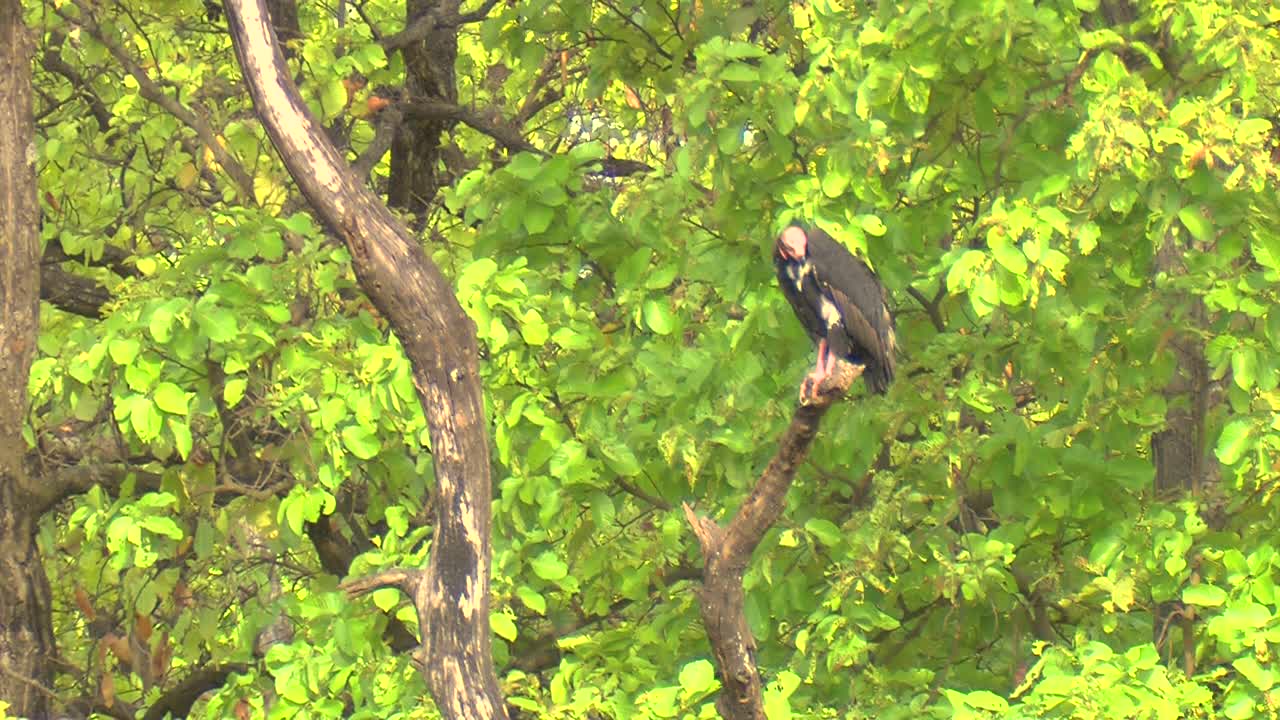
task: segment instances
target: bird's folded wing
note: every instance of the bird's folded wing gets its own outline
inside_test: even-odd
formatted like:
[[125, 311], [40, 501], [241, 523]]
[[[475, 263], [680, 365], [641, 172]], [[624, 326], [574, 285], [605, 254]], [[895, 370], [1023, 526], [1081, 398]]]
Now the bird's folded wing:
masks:
[[875, 358], [877, 362], [884, 364], [885, 349], [882, 340], [869, 321], [858, 308], [843, 292], [829, 286], [825, 287], [840, 312], [846, 331], [860, 349]]

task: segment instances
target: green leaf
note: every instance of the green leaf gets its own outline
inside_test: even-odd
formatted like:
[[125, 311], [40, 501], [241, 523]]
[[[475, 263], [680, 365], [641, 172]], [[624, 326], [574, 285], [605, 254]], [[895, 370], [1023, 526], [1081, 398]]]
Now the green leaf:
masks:
[[1182, 595], [1183, 602], [1188, 604], [1209, 607], [1219, 606], [1226, 602], [1227, 594], [1224, 590], [1214, 585], [1206, 584], [1190, 585], [1184, 589]]
[[1215, 451], [1219, 461], [1227, 465], [1234, 465], [1252, 445], [1253, 422], [1244, 418], [1236, 418], [1227, 424], [1220, 435]]
[[931, 93], [931, 86], [921, 78], [909, 74], [900, 78], [902, 83], [902, 96], [911, 111], [922, 115], [927, 112]]
[[949, 269], [946, 282], [949, 292], [953, 292], [971, 287], [974, 279], [986, 267], [988, 258], [982, 251], [969, 249], [965, 251]]
[[110, 356], [115, 363], [122, 366], [129, 365], [138, 354], [141, 346], [138, 340], [131, 338], [116, 338], [111, 341], [109, 345], [109, 352]]
[[549, 470], [552, 477], [556, 478], [562, 481], [571, 481], [578, 478], [580, 466], [586, 461], [586, 449], [580, 441], [570, 440], [561, 444], [553, 453]]
[[887, 228], [882, 220], [877, 215], [864, 215], [861, 219], [861, 227], [867, 234], [876, 237], [881, 237], [887, 232]]
[[1262, 142], [1272, 131], [1272, 124], [1269, 119], [1262, 117], [1255, 117], [1239, 121], [1235, 126], [1234, 137], [1235, 142], [1241, 145], [1248, 145]]
[[568, 156], [571, 161], [577, 165], [579, 165], [604, 158], [608, 153], [604, 145], [598, 141], [594, 140], [589, 142], [576, 145], [568, 151]]
[[533, 346], [543, 346], [549, 338], [549, 327], [538, 311], [533, 308], [528, 308], [520, 320], [520, 333], [526, 344]]
[[739, 62], [732, 62], [725, 66], [721, 76], [723, 80], [730, 82], [758, 82], [760, 78], [759, 72], [756, 67]]
[[547, 610], [547, 603], [545, 597], [540, 593], [526, 585], [522, 585], [516, 588], [516, 595], [525, 606], [540, 615], [545, 615]]
[[1184, 207], [1178, 212], [1178, 217], [1182, 224], [1196, 240], [1203, 242], [1211, 239], [1213, 231], [1211, 222], [1201, 213], [1200, 208], [1192, 207]]
[[555, 216], [555, 209], [538, 202], [531, 202], [526, 207], [522, 219], [523, 224], [527, 232], [531, 235], [539, 235], [547, 230]]
[[737, 152], [742, 146], [743, 134], [742, 128], [733, 126], [727, 126], [720, 129], [717, 133], [717, 147], [720, 152], [725, 155], [731, 155]]
[[521, 152], [514, 157], [504, 170], [518, 179], [528, 181], [538, 176], [542, 171], [542, 160], [536, 155], [529, 152]]
[[205, 334], [215, 343], [223, 343], [231, 341], [237, 337], [239, 330], [237, 315], [230, 310], [210, 303], [196, 306], [195, 320]]
[[1255, 710], [1255, 700], [1245, 687], [1237, 687], [1230, 692], [1222, 703], [1221, 715], [1229, 720], [1246, 720], [1257, 717]]
[[966, 705], [976, 708], [993, 712], [1001, 713], [1006, 712], [1009, 708], [1008, 701], [1004, 698], [989, 691], [983, 690], [966, 693], [964, 701]]
[[677, 715], [679, 706], [678, 701], [680, 687], [661, 687], [646, 691], [641, 697], [644, 708], [653, 715], [660, 718], [673, 718]]
[[153, 338], [158, 342], [163, 344], [168, 343], [172, 335], [172, 327], [175, 317], [174, 311], [167, 304], [155, 307], [148, 321], [148, 329]]
[[492, 632], [509, 642], [513, 642], [517, 639], [518, 631], [513, 616], [504, 611], [496, 611], [490, 613], [490, 625]]
[[841, 170], [828, 166], [827, 171], [822, 175], [821, 182], [821, 187], [822, 191], [827, 197], [832, 198], [840, 197], [848, 187], [851, 179], [847, 173]]
[[144, 442], [149, 442], [157, 437], [162, 427], [162, 417], [158, 410], [150, 399], [141, 395], [134, 397], [130, 407], [130, 424], [138, 438]]
[[1028, 268], [1028, 264], [1025, 254], [1017, 247], [1013, 245], [1006, 239], [1001, 239], [991, 244], [991, 250], [996, 261], [1006, 269], [1018, 276], [1025, 276]]
[[223, 397], [224, 401], [228, 407], [235, 407], [243, 397], [247, 386], [247, 378], [242, 376], [238, 376], [226, 380], [223, 390]]
[[368, 460], [377, 456], [381, 449], [380, 441], [376, 434], [363, 425], [353, 424], [344, 428], [341, 433], [343, 444], [352, 454], [363, 460]]
[[460, 295], [468, 294], [475, 289], [485, 286], [498, 269], [497, 262], [487, 257], [478, 259], [468, 264], [459, 275], [457, 281], [458, 291]]
[[190, 395], [171, 382], [161, 382], [154, 390], [153, 399], [157, 407], [161, 410], [171, 414], [184, 416], [188, 414], [188, 406]]
[[371, 593], [374, 604], [379, 609], [384, 612], [389, 612], [397, 608], [401, 601], [402, 594], [399, 589], [392, 587], [380, 588]]
[[[751, 43], [739, 41], [731, 41], [724, 44], [724, 56], [736, 60], [765, 57], [767, 53], [763, 48], [758, 45]], [[717, 36], [716, 40], [717, 42], [721, 39]]]
[[1093, 222], [1089, 222], [1082, 225], [1078, 228], [1076, 237], [1079, 249], [1082, 255], [1089, 255], [1096, 249], [1101, 233], [1099, 226]]
[[679, 675], [679, 683], [682, 689], [689, 695], [694, 695], [704, 693], [713, 689], [716, 683], [714, 665], [707, 660], [703, 659], [688, 663], [681, 668]]
[[665, 264], [656, 267], [647, 275], [644, 281], [643, 286], [648, 289], [661, 289], [669, 287], [676, 278], [680, 269], [673, 264]]
[[293, 233], [304, 236], [312, 234], [315, 230], [314, 226], [309, 215], [303, 212], [299, 212], [279, 221], [281, 225]]
[[184, 532], [171, 517], [155, 515], [149, 515], [138, 518], [138, 525], [152, 534], [167, 537], [172, 539], [179, 540], [184, 537]]
[[763, 702], [767, 720], [789, 720], [793, 715], [789, 699], [801, 682], [800, 677], [791, 671], [780, 671], [775, 681], [771, 683], [765, 688]]
[[643, 304], [643, 314], [646, 325], [654, 332], [660, 335], [670, 335], [674, 329], [674, 319], [667, 300], [649, 299]]
[[358, 64], [360, 72], [367, 74], [375, 70], [387, 66], [387, 60], [385, 51], [381, 44], [372, 41], [356, 47], [349, 56]]
[[844, 533], [832, 521], [821, 518], [812, 518], [805, 523], [805, 529], [825, 545], [830, 546], [836, 546], [840, 544], [844, 541], [845, 537]]
[[1243, 390], [1250, 391], [1255, 385], [1257, 378], [1256, 374], [1258, 363], [1257, 352], [1251, 347], [1245, 347], [1238, 348], [1233, 352], [1231, 363], [1234, 383]]
[[641, 466], [634, 452], [628, 447], [619, 443], [610, 443], [599, 446], [607, 466], [619, 475], [629, 477], [637, 475], [641, 472]]
[[530, 564], [535, 574], [541, 579], [554, 582], [564, 579], [568, 574], [568, 565], [552, 551], [548, 550], [533, 558]]
[[1232, 665], [1252, 684], [1258, 689], [1265, 692], [1275, 685], [1275, 673], [1269, 668], [1265, 668], [1253, 657], [1243, 657], [1233, 661]]
[[187, 421], [172, 417], [167, 419], [167, 424], [174, 439], [174, 447], [178, 451], [179, 455], [184, 461], [189, 458], [193, 445], [193, 438]]
[[1260, 604], [1252, 602], [1245, 602], [1229, 606], [1221, 615], [1213, 619], [1220, 622], [1223, 629], [1235, 631], [1250, 631], [1265, 626], [1272, 621], [1273, 615], [1270, 609]]
[[1037, 209], [1037, 217], [1043, 222], [1051, 227], [1055, 232], [1064, 237], [1070, 236], [1070, 222], [1066, 215], [1056, 207], [1050, 206], [1043, 206]]
[[318, 98], [323, 112], [323, 119], [327, 121], [332, 119], [342, 112], [348, 101], [348, 93], [341, 77], [333, 77], [321, 85], [321, 91]]
[[276, 670], [274, 674], [275, 688], [280, 697], [296, 705], [307, 705], [310, 700], [310, 694], [305, 683], [306, 677], [305, 666], [300, 663], [291, 663]]
[[1280, 306], [1273, 306], [1268, 310], [1264, 332], [1274, 349], [1280, 350]]

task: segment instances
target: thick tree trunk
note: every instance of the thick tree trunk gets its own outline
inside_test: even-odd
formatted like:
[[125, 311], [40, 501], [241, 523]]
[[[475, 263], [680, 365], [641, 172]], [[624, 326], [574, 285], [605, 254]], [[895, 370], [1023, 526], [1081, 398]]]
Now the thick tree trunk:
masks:
[[489, 621], [491, 482], [489, 448], [484, 420], [475, 331], [449, 284], [409, 232], [347, 166], [310, 114], [290, 79], [261, 0], [227, 0], [226, 7], [237, 56], [258, 113], [289, 171], [316, 212], [349, 249], [360, 284], [379, 311], [389, 320], [412, 365], [414, 382], [429, 426], [435, 475], [435, 530], [428, 569], [412, 589], [422, 632], [426, 681], [443, 716], [452, 720], [483, 720], [508, 717], [493, 669]]
[[33, 46], [22, 20], [22, 10], [18, 0], [0, 0], [0, 127], [0, 700], [10, 703], [9, 716], [48, 717], [50, 708], [52, 634], [50, 592], [33, 533], [39, 514], [32, 508], [31, 483], [25, 466], [26, 444], [21, 432], [27, 412], [26, 385], [37, 342], [40, 272], [31, 63]]
[[[1174, 355], [1175, 369], [1163, 392], [1167, 406], [1165, 427], [1151, 437], [1152, 455], [1155, 468], [1154, 488], [1156, 500], [1168, 500], [1186, 493], [1198, 493], [1206, 478], [1209, 460], [1205, 446], [1205, 424], [1209, 407], [1209, 374], [1203, 343], [1198, 332], [1207, 326], [1206, 310], [1200, 298], [1178, 298], [1180, 307], [1171, 307], [1168, 314], [1171, 335], [1166, 350]], [[1191, 608], [1176, 602], [1166, 602], [1157, 607], [1153, 620], [1153, 641], [1166, 657], [1173, 657], [1172, 627], [1181, 628], [1183, 669], [1190, 675], [1195, 672], [1194, 641], [1194, 619]], [[1170, 231], [1156, 254], [1154, 272], [1180, 276], [1186, 272], [1184, 258], [1187, 248]]]
[[[1165, 428], [1152, 436], [1152, 451], [1156, 471], [1155, 488], [1157, 497], [1198, 489], [1205, 471], [1204, 426], [1207, 410], [1208, 372], [1203, 345], [1197, 332], [1207, 325], [1203, 303], [1196, 298], [1185, 298], [1187, 308], [1171, 307], [1168, 314], [1171, 336], [1166, 348], [1175, 356], [1175, 370], [1164, 390], [1167, 407]], [[1187, 249], [1169, 232], [1156, 254], [1154, 271], [1171, 275], [1181, 275], [1186, 273], [1183, 256]]]
[[[455, 124], [455, 120], [425, 119], [410, 115], [398, 128], [393, 141], [388, 189], [388, 205], [415, 213], [423, 220], [442, 183], [440, 143], [442, 135]], [[406, 72], [405, 88], [411, 102], [440, 101], [451, 105], [456, 104], [457, 96], [454, 67], [457, 54], [457, 26], [445, 26], [431, 30], [424, 38], [403, 48]], [[428, 14], [442, 17], [456, 15], [461, 4], [459, 0], [406, 0], [406, 25]]]

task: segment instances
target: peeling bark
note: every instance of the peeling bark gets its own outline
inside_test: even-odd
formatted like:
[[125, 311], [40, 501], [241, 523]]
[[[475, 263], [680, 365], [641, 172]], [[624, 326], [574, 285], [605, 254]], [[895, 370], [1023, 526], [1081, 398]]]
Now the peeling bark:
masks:
[[7, 713], [21, 717], [48, 717], [52, 698], [50, 661], [54, 644], [51, 620], [50, 590], [35, 540], [35, 527], [39, 516], [32, 506], [32, 481], [25, 466], [26, 442], [21, 432], [27, 412], [27, 382], [37, 343], [40, 282], [39, 212], [36, 192], [34, 123], [31, 79], [33, 43], [22, 21], [22, 5], [16, 0], [0, 0], [0, 107], [5, 108], [0, 114], [0, 699], [10, 703]]
[[228, 0], [226, 8], [237, 55], [257, 112], [295, 181], [318, 215], [349, 248], [358, 280], [374, 305], [389, 320], [411, 363], [414, 382], [429, 426], [436, 482], [434, 503], [435, 529], [429, 565], [413, 594], [421, 625], [426, 681], [443, 716], [455, 720], [507, 718], [493, 667], [489, 618], [491, 477], [488, 440], [484, 423], [475, 331], [447, 281], [410, 233], [352, 172], [307, 109], [289, 76], [262, 0]]

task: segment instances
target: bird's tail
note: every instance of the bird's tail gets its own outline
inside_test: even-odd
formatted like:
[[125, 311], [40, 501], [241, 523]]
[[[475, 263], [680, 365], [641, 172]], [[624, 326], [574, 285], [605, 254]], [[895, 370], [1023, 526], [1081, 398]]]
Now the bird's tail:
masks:
[[889, 386], [893, 378], [893, 373], [892, 368], [880, 363], [873, 362], [868, 365], [864, 371], [864, 377], [868, 387], [872, 392], [882, 395], [886, 394]]

